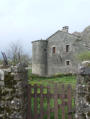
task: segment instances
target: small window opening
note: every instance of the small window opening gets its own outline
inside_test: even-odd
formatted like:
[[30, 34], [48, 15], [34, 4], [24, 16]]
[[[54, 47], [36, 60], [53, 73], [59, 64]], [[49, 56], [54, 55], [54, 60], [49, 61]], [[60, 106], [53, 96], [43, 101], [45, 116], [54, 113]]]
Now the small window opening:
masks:
[[53, 54], [57, 53], [56, 52], [56, 47], [53, 47], [52, 50]]
[[48, 49], [44, 49], [45, 53], [47, 50]]
[[66, 52], [69, 52], [70, 45], [66, 45]]
[[66, 61], [66, 65], [70, 65], [70, 61]]

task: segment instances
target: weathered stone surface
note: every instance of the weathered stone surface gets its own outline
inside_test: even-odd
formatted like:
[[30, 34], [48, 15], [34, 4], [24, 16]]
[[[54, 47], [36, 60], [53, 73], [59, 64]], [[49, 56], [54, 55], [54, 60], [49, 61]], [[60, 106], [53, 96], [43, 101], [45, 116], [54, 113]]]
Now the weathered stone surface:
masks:
[[77, 79], [76, 94], [76, 102], [75, 100], [76, 104], [76, 115], [75, 113], [76, 119], [90, 119], [90, 61], [86, 61], [88, 62], [83, 62], [82, 65], [79, 69], [79, 71]]
[[0, 83], [0, 119], [26, 119], [27, 105], [27, 88], [28, 82], [27, 78], [28, 80], [27, 70], [24, 68], [27, 67], [23, 64], [20, 64], [18, 65], [15, 67], [13, 67], [9, 70], [5, 70], [7, 69], [0, 70], [0, 80], [1, 78]]

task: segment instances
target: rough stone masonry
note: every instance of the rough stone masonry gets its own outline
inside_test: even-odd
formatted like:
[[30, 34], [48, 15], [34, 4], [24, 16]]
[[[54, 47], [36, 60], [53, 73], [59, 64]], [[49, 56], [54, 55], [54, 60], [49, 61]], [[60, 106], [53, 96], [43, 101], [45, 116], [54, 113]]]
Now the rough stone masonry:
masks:
[[90, 119], [90, 61], [85, 61], [81, 64], [83, 65], [79, 68], [79, 73], [77, 79], [76, 94], [76, 116], [75, 114], [76, 119]]
[[27, 69], [26, 71], [24, 64], [20, 64], [15, 67], [10, 68], [9, 70], [7, 69], [0, 70], [0, 119], [26, 119], [27, 107], [27, 86], [28, 82], [27, 82], [28, 80], [27, 75], [28, 77], [27, 73]]

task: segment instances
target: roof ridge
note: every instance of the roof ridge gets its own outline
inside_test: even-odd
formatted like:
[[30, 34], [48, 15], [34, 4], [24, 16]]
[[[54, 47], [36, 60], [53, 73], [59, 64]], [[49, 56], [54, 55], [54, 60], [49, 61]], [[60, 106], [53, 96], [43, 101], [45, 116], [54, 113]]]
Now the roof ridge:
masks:
[[61, 30], [59, 30], [57, 31], [48, 37], [46, 40], [50, 40], [48, 39], [50, 38], [55, 35], [55, 34], [59, 32], [63, 32], [73, 36], [75, 37], [77, 37], [72, 34], [68, 32], [65, 32]]

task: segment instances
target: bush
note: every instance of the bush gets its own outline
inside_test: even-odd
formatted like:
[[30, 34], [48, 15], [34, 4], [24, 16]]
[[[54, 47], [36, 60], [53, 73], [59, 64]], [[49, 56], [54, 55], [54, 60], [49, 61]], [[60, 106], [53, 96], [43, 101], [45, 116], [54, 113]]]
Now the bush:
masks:
[[78, 55], [78, 56], [81, 61], [90, 60], [90, 51], [85, 51], [87, 52], [84, 52]]

